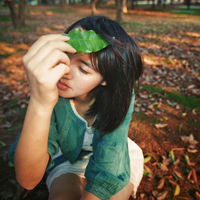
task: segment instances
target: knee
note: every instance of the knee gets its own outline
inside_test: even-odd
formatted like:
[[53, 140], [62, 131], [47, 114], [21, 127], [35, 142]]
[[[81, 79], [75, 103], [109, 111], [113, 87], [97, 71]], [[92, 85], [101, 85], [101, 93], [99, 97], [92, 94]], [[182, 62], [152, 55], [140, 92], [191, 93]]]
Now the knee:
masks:
[[76, 194], [73, 194], [65, 192], [61, 192], [53, 195], [50, 195], [48, 200], [80, 200], [81, 197]]

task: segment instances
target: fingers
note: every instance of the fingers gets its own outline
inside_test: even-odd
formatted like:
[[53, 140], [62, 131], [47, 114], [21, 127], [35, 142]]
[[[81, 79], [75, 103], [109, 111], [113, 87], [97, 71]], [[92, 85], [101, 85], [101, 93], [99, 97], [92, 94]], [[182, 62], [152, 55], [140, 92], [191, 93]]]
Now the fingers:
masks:
[[[51, 49], [56, 49], [56, 48], [61, 50], [62, 51], [70, 53], [74, 53], [77, 51], [74, 49], [68, 44], [64, 41], [68, 41], [69, 39], [69, 37], [59, 34], [52, 34], [50, 35], [46, 35], [39, 38], [39, 40], [34, 43], [28, 52], [24, 57], [23, 60], [25, 64], [29, 62], [32, 58], [35, 55], [39, 53], [38, 58], [41, 57], [41, 59], [40, 60], [46, 56]], [[42, 51], [39, 50], [43, 49], [42, 50]]]
[[62, 63], [69, 67], [70, 65], [70, 60], [68, 56], [64, 53], [56, 49], [53, 50], [47, 55], [46, 56], [41, 62], [40, 60], [40, 66], [41, 66], [39, 70], [46, 71], [54, 68], [58, 63]]
[[53, 84], [53, 85], [57, 84], [57, 81], [65, 74], [69, 73], [70, 69], [70, 61], [68, 56], [64, 53], [56, 49], [54, 49], [47, 55], [46, 56], [43, 60], [39, 62], [37, 66], [36, 65], [34, 61], [36, 59], [33, 59], [29, 62], [27, 67], [28, 71], [27, 76], [29, 77], [33, 76], [31, 74], [39, 81], [37, 82], [42, 82], [44, 85], [45, 81], [49, 86]]
[[70, 68], [64, 64], [62, 63], [60, 63], [54, 67], [49, 73], [49, 79], [55, 81], [53, 82], [57, 83], [61, 77], [65, 74], [69, 73]]
[[[38, 52], [34, 55], [32, 59], [37, 60], [38, 64], [39, 63], [46, 57], [50, 54], [52, 54], [52, 52], [56, 52], [59, 50], [61, 52], [75, 53], [75, 50], [68, 44], [62, 41], [50, 41], [45, 44], [45, 45], [40, 48]], [[66, 57], [69, 57], [66, 55], [65, 53]], [[58, 50], [56, 51], [54, 50]]]

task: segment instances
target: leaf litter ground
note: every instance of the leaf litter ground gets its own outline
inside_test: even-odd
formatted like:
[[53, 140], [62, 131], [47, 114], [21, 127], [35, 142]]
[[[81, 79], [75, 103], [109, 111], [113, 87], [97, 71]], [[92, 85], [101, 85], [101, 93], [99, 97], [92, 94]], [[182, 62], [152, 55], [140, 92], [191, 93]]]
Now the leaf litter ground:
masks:
[[[144, 176], [138, 190], [137, 199], [198, 199], [200, 191], [200, 157], [199, 153], [200, 149], [200, 73], [200, 41], [199, 26], [200, 28], [199, 16], [191, 15], [180, 15], [161, 12], [153, 12], [141, 10], [130, 11], [124, 16], [124, 20], [121, 24], [137, 42], [139, 46], [143, 57], [145, 70], [140, 83], [140, 87], [137, 93], [134, 112], [129, 131], [129, 137], [137, 143], [143, 150], [145, 159], [144, 172]], [[80, 6], [63, 8], [46, 6], [27, 6], [26, 11], [26, 21], [27, 27], [15, 30], [11, 27], [11, 21], [1, 21], [0, 52], [1, 56], [0, 65], [0, 107], [1, 107], [0, 118], [0, 199], [48, 199], [48, 193], [44, 182], [45, 177], [35, 189], [31, 191], [26, 191], [18, 185], [15, 179], [14, 170], [7, 157], [8, 150], [21, 130], [30, 94], [27, 79], [23, 68], [22, 57], [36, 39], [43, 34], [56, 33], [61, 33], [72, 23], [81, 18], [90, 14], [90, 8], [86, 5], [84, 9]], [[103, 14], [115, 19], [115, 13], [113, 9], [98, 9], [98, 14]], [[9, 12], [7, 8], [2, 8], [1, 16], [8, 16]]]

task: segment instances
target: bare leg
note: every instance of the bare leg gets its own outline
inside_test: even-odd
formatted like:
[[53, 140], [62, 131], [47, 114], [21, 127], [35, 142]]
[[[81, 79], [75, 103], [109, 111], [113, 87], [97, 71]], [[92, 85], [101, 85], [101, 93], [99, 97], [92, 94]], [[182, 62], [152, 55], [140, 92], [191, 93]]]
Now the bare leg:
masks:
[[134, 187], [132, 183], [130, 181], [123, 189], [116, 194], [111, 197], [110, 200], [127, 200], [129, 199], [132, 192], [133, 191], [133, 187]]
[[[69, 173], [62, 175], [55, 179], [52, 183], [50, 189], [49, 200], [80, 200], [84, 191], [84, 189], [86, 185], [86, 179], [80, 177], [75, 174]], [[133, 189], [133, 185], [129, 182], [124, 188], [115, 195], [114, 195], [109, 199], [112, 200], [128, 200], [130, 196]], [[87, 193], [87, 199], [92, 199], [93, 197], [94, 196], [90, 193]], [[91, 198], [90, 196], [91, 194]]]
[[86, 183], [85, 179], [81, 178], [75, 174], [69, 173], [68, 173], [60, 176], [54, 180], [53, 181], [50, 188], [49, 199], [50, 200], [80, 200], [81, 197], [85, 187]]

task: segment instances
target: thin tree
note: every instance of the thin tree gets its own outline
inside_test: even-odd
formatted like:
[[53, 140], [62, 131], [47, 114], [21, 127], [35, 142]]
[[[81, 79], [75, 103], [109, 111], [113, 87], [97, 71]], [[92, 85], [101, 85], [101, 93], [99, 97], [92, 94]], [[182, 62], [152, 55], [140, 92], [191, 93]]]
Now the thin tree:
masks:
[[123, 0], [123, 13], [127, 13], [128, 12], [127, 7], [127, 0]]
[[189, 11], [191, 2], [190, 0], [186, 0], [187, 8]]
[[97, 0], [92, 0], [91, 3], [92, 13], [93, 17], [96, 13], [97, 12], [96, 7]]
[[24, 27], [25, 25], [25, 0], [20, 0], [19, 5], [19, 25], [20, 27]]
[[122, 22], [123, 20], [123, 0], [118, 0], [116, 1], [117, 5], [117, 12], [116, 21], [118, 22]]
[[8, 6], [10, 10], [10, 13], [14, 29], [15, 28], [17, 28], [17, 26], [23, 27], [24, 25], [25, 27], [25, 0], [20, 0], [19, 5], [19, 9], [18, 16], [17, 16], [14, 5], [14, 0], [6, 0], [5, 2]]
[[14, 6], [14, 0], [6, 0], [5, 2], [8, 6], [10, 10], [11, 20], [12, 18], [13, 27], [16, 28], [17, 26], [17, 17]]

